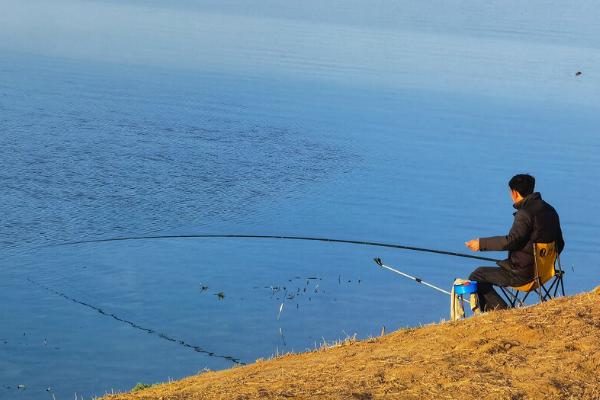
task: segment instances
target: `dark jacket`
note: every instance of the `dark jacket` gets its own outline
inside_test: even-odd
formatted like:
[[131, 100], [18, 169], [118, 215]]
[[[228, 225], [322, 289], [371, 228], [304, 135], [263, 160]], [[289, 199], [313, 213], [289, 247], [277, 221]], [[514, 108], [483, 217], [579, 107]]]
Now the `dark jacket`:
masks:
[[515, 274], [523, 278], [532, 279], [534, 274], [533, 243], [545, 243], [556, 241], [557, 249], [559, 253], [563, 250], [565, 244], [562, 235], [558, 214], [552, 206], [542, 200], [540, 193], [535, 192], [529, 195], [513, 206], [518, 210], [514, 213], [514, 222], [508, 235], [483, 238], [479, 239], [480, 251], [494, 251], [509, 250], [507, 262], [499, 264], [504, 267], [511, 269]]

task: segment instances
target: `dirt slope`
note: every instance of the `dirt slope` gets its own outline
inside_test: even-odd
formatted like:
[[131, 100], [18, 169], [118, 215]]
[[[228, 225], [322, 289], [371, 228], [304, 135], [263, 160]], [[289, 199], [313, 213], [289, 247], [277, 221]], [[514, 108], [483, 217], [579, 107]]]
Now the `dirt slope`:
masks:
[[351, 341], [329, 348], [302, 354], [290, 355], [228, 370], [205, 373], [167, 384], [158, 385], [135, 393], [108, 396], [103, 399], [277, 399], [281, 398], [380, 399], [600, 399], [600, 286], [595, 291], [571, 297], [562, 298], [527, 308], [490, 313], [462, 321], [441, 323], [418, 328], [401, 330], [379, 338], [362, 341]]

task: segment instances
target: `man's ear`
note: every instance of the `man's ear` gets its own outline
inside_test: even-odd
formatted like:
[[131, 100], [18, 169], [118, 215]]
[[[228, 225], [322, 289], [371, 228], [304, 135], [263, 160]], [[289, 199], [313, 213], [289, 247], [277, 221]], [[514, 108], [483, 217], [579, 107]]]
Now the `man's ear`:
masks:
[[514, 203], [517, 203], [522, 197], [518, 191], [513, 189], [511, 189], [511, 197]]

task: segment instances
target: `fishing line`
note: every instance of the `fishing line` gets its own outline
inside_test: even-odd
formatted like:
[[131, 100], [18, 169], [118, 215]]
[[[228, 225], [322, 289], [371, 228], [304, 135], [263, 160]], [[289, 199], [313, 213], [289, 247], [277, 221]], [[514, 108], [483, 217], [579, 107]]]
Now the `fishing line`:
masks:
[[26, 278], [29, 282], [49, 292], [68, 300], [96, 311], [104, 316], [112, 318], [120, 322], [128, 325], [138, 330], [157, 336], [162, 339], [172, 342], [193, 350], [196, 352], [205, 354], [212, 357], [221, 358], [225, 359], [239, 365], [246, 365], [238, 359], [231, 356], [220, 355], [206, 350], [199, 346], [188, 343], [185, 341], [160, 332], [153, 329], [142, 326], [134, 322], [118, 316], [116, 314], [105, 311], [101, 308], [86, 302], [82, 301], [44, 285], [30, 278]]
[[366, 241], [327, 238], [319, 237], [290, 236], [272, 235], [229, 234], [190, 234], [188, 235], [168, 235], [146, 236], [119, 237], [111, 238], [74, 241], [51, 245], [54, 246], [65, 246], [81, 244], [98, 243], [121, 241], [148, 240], [186, 238], [192, 239], [195, 238], [218, 238], [223, 239], [228, 238], [249, 239], [297, 240], [302, 241], [312, 241], [351, 244], [399, 249], [432, 253], [451, 256], [481, 260], [495, 262], [500, 261], [497, 259], [461, 253], [405, 245]]

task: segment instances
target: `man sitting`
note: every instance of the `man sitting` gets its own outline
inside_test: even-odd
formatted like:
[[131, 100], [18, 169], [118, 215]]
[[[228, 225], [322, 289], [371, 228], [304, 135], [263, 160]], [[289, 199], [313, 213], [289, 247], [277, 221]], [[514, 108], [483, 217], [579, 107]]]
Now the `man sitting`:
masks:
[[534, 279], [535, 271], [533, 251], [533, 243], [547, 243], [555, 241], [559, 254], [563, 249], [565, 244], [563, 238], [558, 215], [554, 208], [543, 200], [539, 192], [534, 192], [535, 178], [527, 174], [520, 174], [514, 176], [508, 183], [510, 194], [516, 210], [514, 214], [514, 222], [508, 235], [474, 239], [464, 243], [473, 251], [497, 251], [508, 250], [508, 259], [498, 262], [499, 267], [479, 267], [470, 274], [469, 279], [478, 282], [478, 291], [480, 306], [483, 311], [507, 308], [507, 304], [494, 289], [492, 285], [516, 287], [528, 283]]

